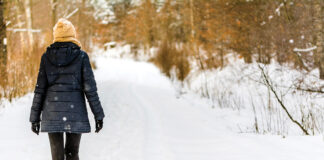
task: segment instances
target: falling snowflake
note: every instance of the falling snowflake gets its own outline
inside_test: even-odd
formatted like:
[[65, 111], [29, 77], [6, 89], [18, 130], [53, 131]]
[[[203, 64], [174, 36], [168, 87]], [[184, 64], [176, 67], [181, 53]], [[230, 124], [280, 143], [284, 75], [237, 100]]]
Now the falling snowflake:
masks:
[[66, 121], [68, 119], [65, 117], [63, 117], [63, 121]]
[[89, 91], [91, 88], [91, 86], [87, 84], [86, 83], [84, 87], [85, 91]]
[[271, 15], [267, 18], [272, 19], [273, 17], [273, 15]]
[[262, 26], [266, 24], [266, 22], [264, 20], [260, 25]]
[[71, 126], [68, 124], [64, 126], [64, 129], [67, 130], [71, 130]]

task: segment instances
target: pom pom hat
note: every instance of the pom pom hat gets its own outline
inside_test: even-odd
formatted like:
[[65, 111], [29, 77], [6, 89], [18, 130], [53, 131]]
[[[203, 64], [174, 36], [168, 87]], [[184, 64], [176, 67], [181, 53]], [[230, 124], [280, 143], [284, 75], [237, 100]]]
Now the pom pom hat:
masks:
[[53, 42], [70, 42], [74, 43], [80, 47], [81, 47], [81, 43], [77, 40], [76, 36], [76, 32], [75, 28], [71, 22], [61, 17], [55, 25], [53, 29], [53, 35], [54, 39]]

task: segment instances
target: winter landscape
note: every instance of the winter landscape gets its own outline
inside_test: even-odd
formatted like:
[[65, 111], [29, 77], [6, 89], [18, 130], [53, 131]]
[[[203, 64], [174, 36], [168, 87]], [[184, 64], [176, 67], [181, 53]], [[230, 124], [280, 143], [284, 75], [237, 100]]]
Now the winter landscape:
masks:
[[[209, 100], [189, 92], [179, 96], [173, 83], [165, 76], [161, 74], [158, 68], [148, 62], [140, 62], [129, 59], [112, 58], [109, 53], [98, 55], [94, 58], [98, 68], [95, 72], [95, 76], [98, 82], [99, 94], [108, 117], [105, 121], [105, 126], [101, 134], [84, 134], [81, 142], [80, 155], [83, 159], [106, 160], [115, 159], [126, 160], [130, 159], [137, 160], [213, 160], [217, 159], [232, 160], [237, 159], [258, 160], [262, 159], [273, 160], [304, 160], [308, 159], [319, 160], [324, 156], [324, 140], [321, 134], [314, 136], [305, 136], [288, 121], [288, 125], [297, 130], [286, 137], [280, 135], [264, 134], [258, 135], [250, 130], [254, 123], [254, 117], [251, 108], [236, 110], [216, 106], [212, 107]], [[47, 134], [41, 133], [39, 137], [31, 132], [28, 119], [30, 110], [29, 106], [32, 102], [32, 92], [22, 97], [15, 99], [11, 102], [2, 102], [5, 108], [1, 109], [0, 118], [0, 124], [2, 128], [0, 150], [1, 159], [34, 160], [40, 160], [49, 159], [50, 153]], [[324, 103], [322, 98], [318, 103]], [[119, 52], [114, 50], [109, 52]], [[90, 115], [90, 120], [94, 119]]]
[[[0, 77], [0, 160], [51, 160], [50, 144], [47, 133], [34, 134], [31, 129], [30, 115], [39, 68], [41, 57], [56, 36], [51, 32], [58, 18], [69, 19], [76, 27], [77, 37], [82, 46], [81, 49], [88, 53], [97, 83], [98, 93], [105, 115], [103, 129], [98, 133], [94, 133], [97, 122], [91, 112], [92, 108], [87, 104], [88, 115], [91, 126], [91, 133], [82, 134], [79, 157], [86, 160], [322, 160], [324, 156], [324, 69], [323, 28], [324, 2], [320, 0], [275, 0], [271, 1], [255, 0], [136, 0], [45, 0], [22, 0], [8, 1], [0, 1], [0, 40]], [[40, 18], [41, 13], [47, 18]]]

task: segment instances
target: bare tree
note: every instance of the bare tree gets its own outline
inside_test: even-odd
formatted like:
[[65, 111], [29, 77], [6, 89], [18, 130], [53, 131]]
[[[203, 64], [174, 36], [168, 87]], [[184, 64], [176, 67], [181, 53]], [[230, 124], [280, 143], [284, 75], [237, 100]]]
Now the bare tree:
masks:
[[305, 128], [301, 123], [294, 119], [290, 113], [287, 108], [284, 104], [282, 100], [279, 96], [270, 80], [269, 75], [267, 75], [264, 69], [264, 68], [259, 65], [258, 66], [261, 71], [262, 76], [265, 82], [265, 84], [271, 91], [275, 96], [278, 102], [289, 118], [289, 119], [301, 129], [305, 135], [309, 135], [308, 131]]
[[31, 53], [34, 42], [32, 30], [32, 17], [31, 6], [32, 0], [24, 0], [25, 10], [26, 20], [27, 28], [28, 42], [29, 44], [28, 48], [29, 46], [29, 50], [30, 52], [28, 53]]
[[57, 3], [58, 5], [57, 0], [51, 0], [51, 12], [52, 16], [51, 14], [52, 18], [52, 25], [51, 23], [52, 26], [51, 27], [53, 28], [56, 22], [56, 13]]
[[5, 0], [0, 0], [0, 74], [2, 80], [5, 80], [7, 76], [6, 75], [6, 70], [7, 56], [6, 39], [6, 25], [4, 17], [5, 4]]
[[[23, 27], [23, 22], [21, 17], [22, 17], [23, 6], [19, 2], [18, 0], [15, 1], [16, 13], [16, 17], [17, 23], [19, 28], [22, 29]], [[21, 51], [24, 51], [26, 47], [26, 43], [24, 37], [25, 37], [24, 34], [25, 36], [24, 32], [19, 32], [20, 39]]]
[[315, 18], [316, 36], [317, 52], [317, 56], [314, 57], [317, 57], [319, 60], [318, 64], [319, 66], [320, 74], [320, 78], [323, 79], [324, 79], [324, 48], [323, 50], [324, 42], [324, 34], [323, 27], [324, 19], [323, 21], [324, 15], [324, 8], [323, 1], [321, 0], [315, 0]]

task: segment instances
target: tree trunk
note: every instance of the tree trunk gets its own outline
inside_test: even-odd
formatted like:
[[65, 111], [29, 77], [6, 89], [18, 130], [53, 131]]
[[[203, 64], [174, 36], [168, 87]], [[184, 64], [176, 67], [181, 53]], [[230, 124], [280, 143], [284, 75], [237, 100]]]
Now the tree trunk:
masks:
[[52, 0], [51, 3], [51, 11], [52, 21], [51, 19], [52, 23], [51, 21], [52, 25], [51, 23], [52, 27], [51, 25], [52, 29], [53, 29], [53, 28], [56, 23], [56, 12], [57, 4], [57, 0]]
[[0, 0], [0, 73], [1, 81], [2, 81], [6, 82], [7, 76], [6, 70], [7, 58], [7, 48], [6, 29], [6, 24], [4, 19], [5, 1], [6, 0]]
[[79, 3], [78, 20], [78, 33], [77, 31], [78, 35], [78, 38], [84, 49], [87, 50], [89, 46], [88, 46], [87, 42], [86, 31], [86, 26], [89, 24], [85, 24], [90, 20], [84, 21], [85, 16], [88, 16], [86, 15], [85, 14], [86, 6], [86, 2], [87, 1], [83, 0]]
[[316, 34], [316, 38], [317, 52], [315, 56], [315, 60], [318, 59], [318, 63], [320, 74], [320, 78], [323, 79], [324, 79], [324, 52], [323, 48], [324, 44], [324, 34], [323, 27], [324, 19], [323, 21], [324, 15], [324, 8], [323, 1], [321, 0], [316, 0], [315, 3], [315, 22]]
[[190, 0], [190, 19], [191, 33], [190, 32], [191, 36], [191, 40], [193, 41], [194, 39], [194, 35], [195, 37], [194, 33], [195, 35], [194, 28], [194, 22], [193, 7], [194, 7], [193, 4], [193, 0]]
[[51, 22], [50, 33], [51, 31], [50, 36], [50, 41], [52, 42], [54, 39], [53, 33], [53, 29], [55, 25], [57, 20], [56, 12], [57, 8], [56, 10], [58, 4], [57, 0], [51, 0]]
[[221, 68], [225, 67], [224, 66], [224, 62], [225, 64], [224, 59], [224, 54], [223, 41], [222, 41], [220, 46], [220, 50], [221, 62]]
[[[22, 7], [18, 4], [20, 2], [16, 1], [15, 0], [15, 4], [17, 7], [16, 17], [18, 26], [19, 28], [23, 28], [23, 25], [20, 15], [24, 14], [20, 11], [22, 11]], [[20, 40], [21, 49], [21, 53], [23, 53], [24, 50], [25, 52], [26, 47], [26, 43], [24, 38], [25, 36], [24, 32], [19, 32]]]
[[28, 45], [29, 49], [29, 53], [31, 53], [33, 49], [34, 39], [33, 40], [32, 25], [32, 17], [31, 6], [32, 0], [26, 0], [24, 1], [25, 9], [26, 20], [27, 28], [28, 41], [29, 47]]

